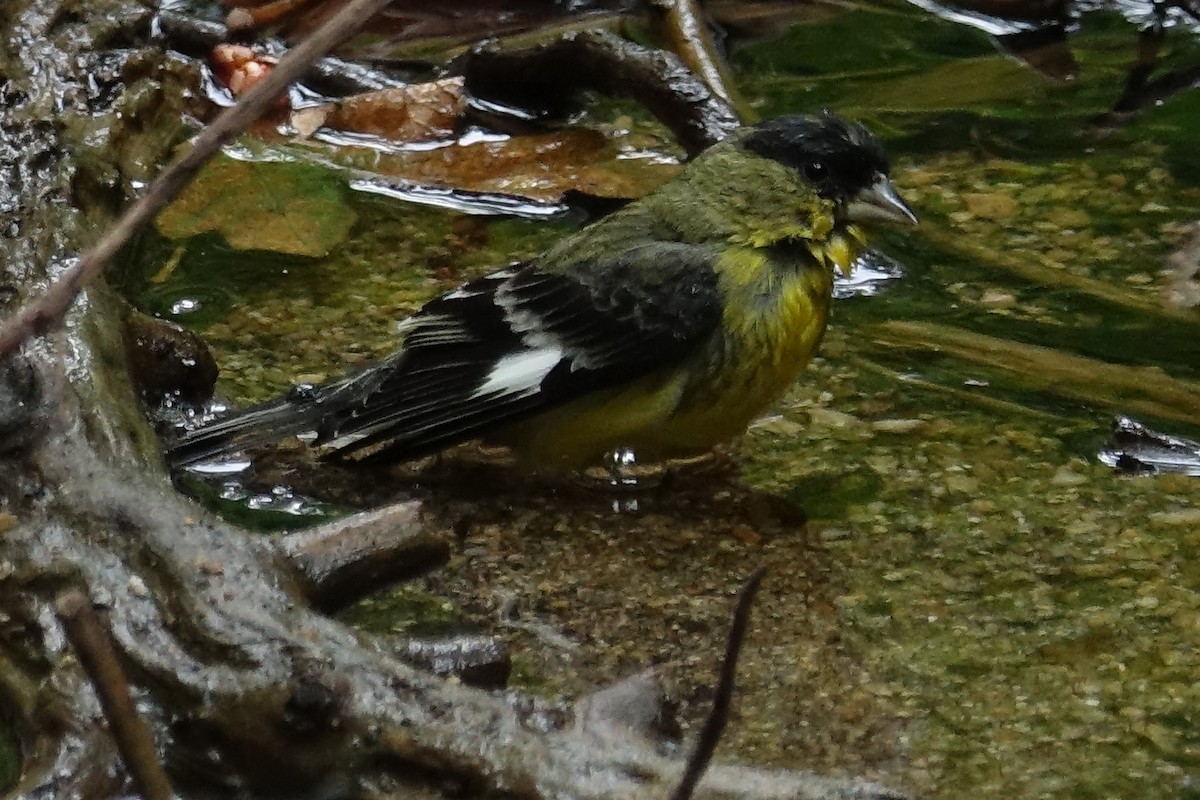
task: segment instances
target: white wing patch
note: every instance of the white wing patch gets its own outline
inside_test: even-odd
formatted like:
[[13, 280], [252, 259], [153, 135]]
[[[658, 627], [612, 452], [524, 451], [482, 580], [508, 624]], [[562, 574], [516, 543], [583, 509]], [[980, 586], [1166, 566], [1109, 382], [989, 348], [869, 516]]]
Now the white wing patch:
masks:
[[[560, 337], [544, 329], [545, 323], [540, 315], [532, 311], [520, 308], [510, 291], [506, 291], [507, 287], [503, 286], [497, 290], [494, 302], [504, 310], [504, 318], [510, 329], [521, 334], [522, 343], [529, 348], [542, 349], [557, 349], [562, 356], [566, 351]], [[572, 372], [582, 368], [590, 368], [592, 364], [583, 352], [571, 353], [570, 368]]]
[[490, 370], [485, 380], [472, 394], [473, 399], [497, 393], [504, 395], [528, 396], [535, 393], [546, 376], [563, 358], [563, 352], [561, 348], [553, 346], [546, 346], [535, 349], [522, 351], [506, 355], [497, 361]]

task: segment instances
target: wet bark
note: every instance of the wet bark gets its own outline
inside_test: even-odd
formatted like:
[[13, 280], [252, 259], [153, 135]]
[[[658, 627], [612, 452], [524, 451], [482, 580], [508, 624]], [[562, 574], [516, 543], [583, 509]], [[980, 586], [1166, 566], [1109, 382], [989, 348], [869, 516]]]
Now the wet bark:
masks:
[[[409, 665], [395, 656], [396, 645], [360, 635], [314, 609], [336, 605], [365, 569], [395, 573], [436, 564], [447, 546], [422, 530], [419, 510], [412, 507], [368, 519], [362, 526], [295, 537], [264, 538], [225, 524], [173, 490], [127, 373], [120, 301], [102, 286], [93, 286], [79, 300], [64, 325], [29, 343], [0, 367], [0, 723], [13, 729], [23, 752], [18, 797], [104, 797], [132, 791], [94, 691], [67, 644], [54, 604], [64, 592], [78, 588], [110, 625], [117, 655], [176, 792], [184, 796], [218, 793], [359, 795], [367, 790], [421, 797], [502, 794], [530, 797], [666, 797], [682, 771], [681, 759], [665, 755], [654, 738], [629, 720], [553, 705], [519, 694], [480, 690]], [[7, 0], [0, 11], [0, 93], [0, 315], [7, 316], [34, 295], [86, 245], [175, 141], [186, 68], [150, 45], [151, 17], [141, 6], [121, 0]], [[829, 780], [791, 771], [714, 766], [699, 785], [696, 797], [888, 797], [872, 783]], [[364, 567], [364, 555], [384, 552], [384, 560]]]

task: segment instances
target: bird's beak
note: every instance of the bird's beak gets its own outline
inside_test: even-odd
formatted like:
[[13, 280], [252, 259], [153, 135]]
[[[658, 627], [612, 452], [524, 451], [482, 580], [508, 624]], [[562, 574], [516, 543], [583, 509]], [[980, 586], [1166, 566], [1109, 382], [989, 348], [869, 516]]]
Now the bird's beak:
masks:
[[874, 183], [854, 196], [846, 207], [846, 217], [850, 222], [873, 223], [881, 222], [915, 226], [919, 223], [916, 215], [900, 196], [886, 175], [879, 175]]

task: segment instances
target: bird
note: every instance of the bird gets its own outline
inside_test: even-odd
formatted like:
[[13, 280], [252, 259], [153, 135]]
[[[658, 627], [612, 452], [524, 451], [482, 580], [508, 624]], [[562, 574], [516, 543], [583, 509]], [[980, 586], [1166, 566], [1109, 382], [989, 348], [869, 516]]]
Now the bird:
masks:
[[740, 128], [696, 157], [660, 188], [561, 240], [541, 255], [486, 275], [431, 300], [397, 326], [401, 341], [395, 352], [344, 377], [321, 385], [298, 385], [281, 397], [186, 430], [167, 449], [167, 461], [177, 467], [221, 460], [296, 434], [327, 460], [402, 463], [472, 439], [510, 447], [520, 463], [571, 470], [599, 464], [613, 453], [628, 453], [642, 463], [697, 455], [739, 435], [789, 388], [817, 349], [827, 327], [835, 270], [846, 272], [865, 245], [866, 228], [878, 223], [916, 225], [917, 217], [892, 185], [886, 150], [868, 129], [827, 110], [813, 115], [788, 115]]

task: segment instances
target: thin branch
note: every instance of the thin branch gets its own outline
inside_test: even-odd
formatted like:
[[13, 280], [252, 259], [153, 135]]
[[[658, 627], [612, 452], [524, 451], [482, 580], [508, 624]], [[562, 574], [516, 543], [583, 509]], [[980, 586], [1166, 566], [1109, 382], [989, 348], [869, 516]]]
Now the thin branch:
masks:
[[102, 238], [52, 284], [43, 296], [25, 307], [0, 328], [0, 360], [7, 358], [29, 338], [44, 334], [58, 326], [80, 292], [100, 275], [106, 265], [127, 241], [173, 200], [199, 171], [223, 146], [265, 112], [282, 92], [305, 72], [315, 59], [345, 40], [391, 0], [351, 0], [342, 9], [285, 56], [263, 81], [244, 95], [238, 103], [224, 112], [197, 137], [190, 149], [179, 157], [158, 176], [143, 196], [122, 215]]
[[[429, 70], [411, 69], [397, 78], [394, 64], [386, 72], [357, 63], [330, 56], [326, 56], [315, 60], [302, 77], [304, 84], [318, 93], [330, 96], [341, 96], [404, 86], [411, 82], [428, 79]], [[230, 40], [229, 32], [223, 24], [199, 19], [183, 13], [168, 10], [160, 12], [157, 18], [163, 46], [193, 58], [206, 59], [213, 48]]]
[[597, 91], [610, 96], [633, 98], [668, 127], [691, 156], [725, 138], [740, 123], [736, 111], [693, 73], [673, 53], [643, 47], [603, 30], [569, 33], [556, 40], [527, 49], [509, 50], [492, 41], [481, 43], [456, 62], [474, 96], [495, 102], [523, 106], [555, 105], [580, 90]]
[[766, 571], [766, 567], [759, 567], [751, 575], [739, 591], [732, 623], [728, 634], [725, 653], [721, 666], [712, 707], [699, 734], [695, 749], [689, 758], [682, 778], [669, 800], [690, 800], [699, 781], [712, 759], [727, 722], [735, 684], [737, 663], [748, 627], [753, 601]]
[[713, 36], [710, 26], [697, 0], [660, 0], [650, 5], [652, 9], [658, 10], [661, 17], [660, 23], [670, 47], [691, 70], [707, 85], [714, 95], [734, 109], [745, 124], [754, 121], [753, 111], [741, 96]]
[[356, 601], [386, 585], [421, 575], [445, 564], [450, 555], [449, 541], [419, 522], [419, 503], [407, 502], [363, 512], [310, 529], [284, 535], [276, 540], [279, 549], [299, 572], [302, 593], [317, 607], [327, 613]]
[[119, 752], [141, 796], [146, 800], [169, 800], [175, 795], [159, 760], [153, 737], [146, 722], [137, 712], [130, 694], [128, 683], [113, 646], [111, 633], [104, 621], [94, 612], [87, 597], [76, 588], [63, 593], [57, 600], [56, 611], [66, 634], [96, 692]]
[[930, 322], [893, 320], [865, 327], [866, 338], [891, 353], [930, 350], [968, 363], [1010, 373], [1021, 387], [1083, 401], [1093, 407], [1108, 407], [1119, 413], [1149, 416], [1192, 423], [1200, 416], [1200, 381], [1170, 376], [1156, 366], [1141, 366], [1104, 361], [1049, 347], [1009, 341], [953, 326]]

